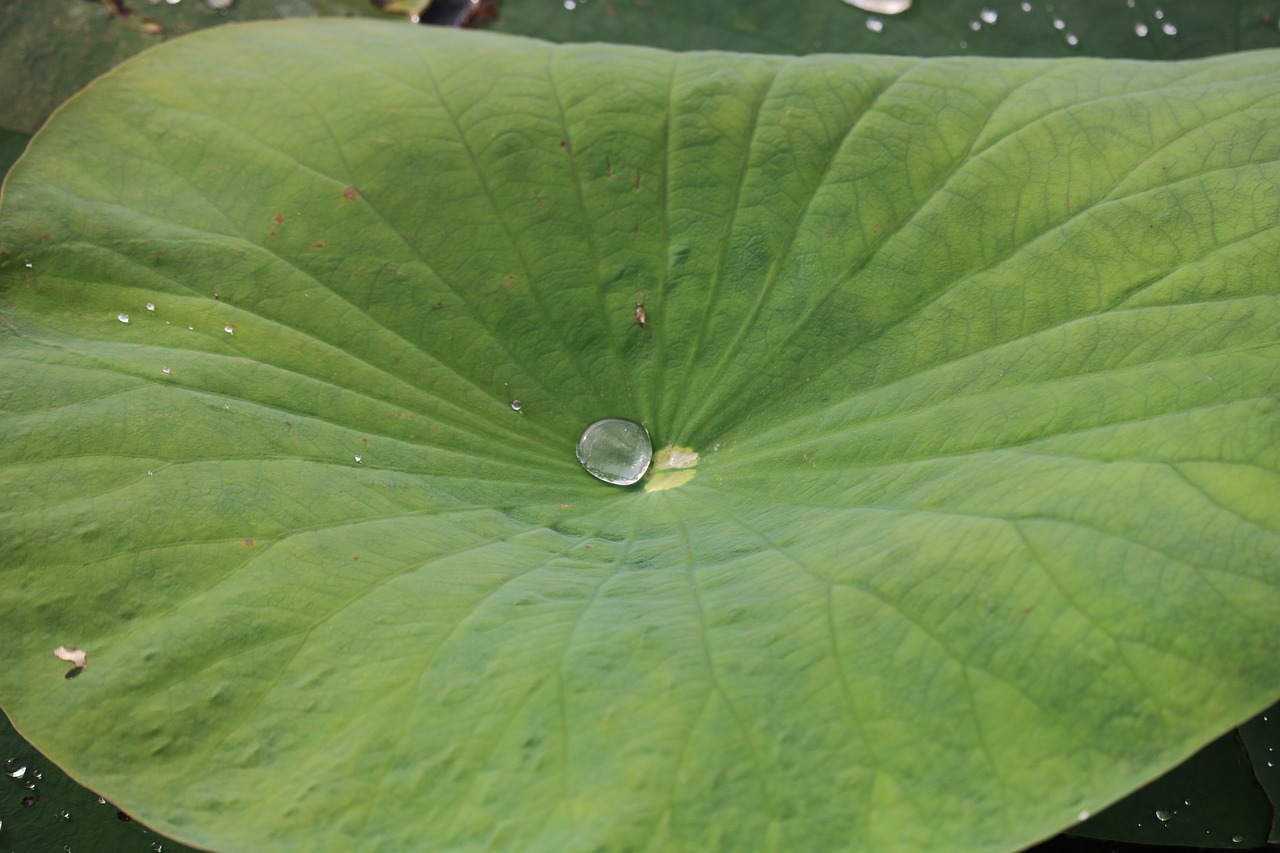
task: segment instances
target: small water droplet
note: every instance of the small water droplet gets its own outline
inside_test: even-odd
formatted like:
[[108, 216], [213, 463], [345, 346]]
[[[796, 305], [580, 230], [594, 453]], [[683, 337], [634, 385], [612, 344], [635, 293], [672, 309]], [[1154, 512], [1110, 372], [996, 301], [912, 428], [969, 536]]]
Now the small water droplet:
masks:
[[145, 307], [149, 311], [154, 311], [156, 306], [153, 302], [148, 302]]
[[194, 327], [192, 326], [188, 326], [188, 330], [193, 331], [194, 331]]
[[1134, 27], [1135, 34], [1139, 37], [1145, 37], [1149, 34], [1149, 29], [1147, 24], [1143, 22], [1137, 22]]
[[1079, 822], [1084, 822], [1089, 818], [1090, 814], [1088, 810], [1081, 810], [1078, 815], [1077, 818]]
[[982, 25], [978, 20], [971, 20], [969, 25], [971, 30], [976, 31], [980, 30]]
[[1153, 16], [1158, 20], [1162, 20], [1164, 17], [1164, 11], [1158, 7], [1153, 10]]
[[33, 269], [33, 263], [30, 259], [26, 259], [24, 263], [25, 267], [29, 269]]
[[980, 11], [980, 17], [983, 22], [987, 24], [995, 24], [998, 19], [998, 14], [994, 9], [985, 8]]
[[58, 813], [60, 817], [65, 820], [69, 820], [71, 816], [67, 810], [62, 810]]
[[873, 17], [869, 17], [866, 22], [866, 26], [868, 30], [878, 33], [883, 30], [883, 23], [880, 19]]
[[125, 313], [120, 313], [117, 317], [118, 321], [127, 325], [130, 321], [129, 315]]
[[150, 476], [154, 476], [154, 470], [148, 470], [147, 472], [147, 476], [152, 477]]
[[231, 325], [225, 325], [223, 329], [225, 333], [230, 334], [234, 334], [234, 327]]
[[171, 370], [169, 367], [165, 366], [163, 367], [162, 368], [162, 374], [167, 375], [171, 375]]
[[1154, 813], [1157, 819], [1162, 822], [1167, 822], [1173, 816], [1171, 812], [1163, 809], [1157, 809]]
[[589, 425], [580, 437], [576, 450], [577, 458], [587, 471], [600, 480], [617, 485], [630, 485], [639, 481], [648, 469], [652, 459], [652, 445], [650, 437], [645, 427], [632, 421], [621, 419], [604, 419]]
[[32, 774], [35, 780], [42, 780], [43, 776], [39, 770], [35, 770]]
[[1188, 799], [1184, 799], [1184, 805], [1188, 806], [1191, 805], [1190, 800]]
[[1059, 30], [1063, 30], [1066, 25], [1064, 20], [1060, 18], [1054, 18], [1052, 23], [1055, 29]]
[[151, 845], [151, 849], [157, 853], [161, 853], [163, 849], [163, 845], [159, 842], [153, 842]]
[[1177, 35], [1178, 31], [1177, 27], [1171, 22], [1166, 21], [1161, 28], [1164, 34], [1168, 36], [1173, 36]]
[[22, 779], [25, 775], [27, 771], [27, 767], [24, 765], [13, 770], [8, 774], [13, 778], [18, 779]]
[[1023, 2], [1020, 7], [1024, 12], [1028, 13], [1032, 11], [1032, 4], [1029, 2]]
[[1079, 38], [1075, 35], [1071, 33], [1067, 33], [1065, 37], [1066, 43], [1071, 46], [1076, 46], [1079, 42]]
[[1234, 835], [1232, 838], [1232, 842], [1237, 843], [1242, 843], [1244, 839], [1242, 835]]
[[356, 455], [355, 454], [354, 459], [356, 463], [362, 463], [362, 458], [360, 455]]
[[107, 802], [104, 797], [98, 796], [97, 800], [99, 804], [106, 804]]
[[1273, 767], [1275, 766], [1273, 762], [1272, 761], [1268, 761], [1267, 763], [1267, 767]]
[[512, 399], [510, 402], [510, 406], [512, 410], [518, 412], [522, 410], [522, 402], [518, 399]]

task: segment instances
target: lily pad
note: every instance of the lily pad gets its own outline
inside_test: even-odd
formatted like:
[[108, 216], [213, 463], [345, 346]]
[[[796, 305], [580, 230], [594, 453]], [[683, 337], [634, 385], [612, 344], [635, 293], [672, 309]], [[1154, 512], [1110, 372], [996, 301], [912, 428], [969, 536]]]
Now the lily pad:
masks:
[[[316, 21], [215, 28], [130, 60], [60, 110], [8, 176], [0, 209], [0, 541], [0, 601], [6, 657], [0, 699], [19, 731], [81, 782], [166, 834], [212, 849], [690, 850], [1019, 848], [1100, 809], [1276, 699], [1280, 666], [1280, 96], [1274, 52], [1181, 63], [757, 56], [550, 43], [371, 22]], [[633, 420], [697, 468], [660, 489], [617, 489], [583, 472], [573, 452], [584, 427], [605, 417]], [[88, 666], [70, 680], [56, 647], [84, 649]]]

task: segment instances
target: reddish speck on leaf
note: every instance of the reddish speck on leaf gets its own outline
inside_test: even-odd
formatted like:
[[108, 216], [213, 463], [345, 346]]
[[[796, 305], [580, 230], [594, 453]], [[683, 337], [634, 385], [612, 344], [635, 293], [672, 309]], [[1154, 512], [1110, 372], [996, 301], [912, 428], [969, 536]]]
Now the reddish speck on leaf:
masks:
[[41, 234], [41, 240], [47, 242], [51, 240], [51, 235], [47, 232]]
[[350, 186], [345, 189], [343, 193], [343, 197], [348, 200], [356, 200], [358, 196], [357, 192], [355, 188]]
[[161, 261], [165, 258], [165, 254], [163, 250], [158, 250], [155, 254], [155, 261]]
[[312, 248], [319, 250], [325, 248], [325, 243], [321, 241], [318, 241], [312, 244]]
[[244, 547], [254, 547], [254, 540], [250, 538], [244, 540]]
[[563, 503], [559, 505], [560, 509], [562, 509], [566, 510], [572, 508], [572, 504], [570, 503]]
[[584, 549], [589, 550], [593, 549], [593, 546], [588, 544], [583, 546]]
[[284, 218], [282, 212], [277, 212], [273, 220], [278, 224], [283, 224]]
[[271, 229], [273, 230], [270, 230], [268, 235], [269, 237], [273, 237], [277, 236], [277, 232], [275, 229]]
[[368, 439], [367, 437], [363, 437], [362, 436], [361, 441], [364, 445], [368, 445]]

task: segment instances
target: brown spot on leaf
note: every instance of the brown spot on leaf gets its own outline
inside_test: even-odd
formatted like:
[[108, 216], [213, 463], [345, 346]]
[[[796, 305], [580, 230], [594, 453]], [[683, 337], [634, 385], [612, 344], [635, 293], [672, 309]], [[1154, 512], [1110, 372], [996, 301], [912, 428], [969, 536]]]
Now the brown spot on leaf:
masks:
[[312, 244], [313, 249], [321, 250], [325, 248], [326, 244], [322, 241], [318, 241]]
[[273, 220], [278, 224], [282, 224], [285, 220], [284, 216], [283, 216], [282, 212], [277, 212]]
[[559, 144], [562, 149], [569, 150], [569, 144], [567, 140], [561, 138]]
[[344, 188], [343, 197], [348, 200], [354, 201], [358, 198], [358, 194], [355, 188], [351, 186]]
[[268, 236], [270, 237], [276, 237], [278, 232], [274, 229], [273, 229], [269, 231]]
[[162, 23], [152, 18], [143, 18], [141, 27], [142, 31], [150, 35], [161, 36], [165, 36], [165, 29]]
[[637, 173], [633, 181], [633, 185], [635, 190], [639, 190], [641, 186], [641, 179], [639, 174]]

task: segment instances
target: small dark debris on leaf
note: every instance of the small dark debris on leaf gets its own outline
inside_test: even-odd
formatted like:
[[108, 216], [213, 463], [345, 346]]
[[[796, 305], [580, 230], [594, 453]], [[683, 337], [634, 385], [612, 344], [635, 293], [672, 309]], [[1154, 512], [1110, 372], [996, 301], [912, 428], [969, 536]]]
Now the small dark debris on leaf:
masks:
[[498, 0], [433, 0], [417, 17], [419, 23], [438, 26], [472, 28], [499, 19], [498, 8]]
[[121, 18], [129, 18], [134, 12], [121, 0], [102, 0], [103, 5], [106, 6], [112, 15]]
[[121, 822], [129, 822], [133, 819], [129, 815], [122, 811], [117, 811], [117, 819]]
[[21, 805], [24, 807], [30, 807], [40, 800], [40, 796], [24, 796], [21, 801]]
[[443, 301], [438, 301], [431, 305], [431, 310], [435, 311], [443, 309], [445, 307]]

